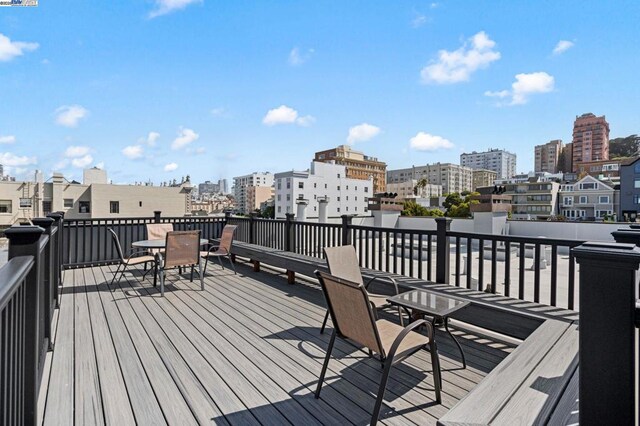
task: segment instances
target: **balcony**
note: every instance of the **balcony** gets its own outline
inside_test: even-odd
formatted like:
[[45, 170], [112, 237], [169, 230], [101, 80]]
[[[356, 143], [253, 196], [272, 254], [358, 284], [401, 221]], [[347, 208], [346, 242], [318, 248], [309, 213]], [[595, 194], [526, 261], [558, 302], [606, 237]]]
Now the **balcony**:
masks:
[[[637, 376], [635, 310], [636, 271], [640, 265], [640, 250], [633, 245], [587, 244], [579, 241], [456, 232], [449, 231], [449, 219], [437, 219], [437, 230], [378, 228], [352, 224], [347, 215], [339, 225], [304, 222], [250, 218], [169, 218], [65, 220], [59, 214], [50, 219], [35, 219], [36, 226], [17, 226], [5, 232], [10, 241], [9, 261], [0, 271], [0, 312], [2, 320], [0, 382], [5, 424], [287, 424], [368, 424], [381, 372], [380, 361], [342, 341], [338, 341], [320, 400], [313, 396], [331, 333], [318, 333], [327, 306], [310, 270], [327, 268], [321, 256], [323, 247], [354, 244], [364, 273], [396, 279], [402, 291], [415, 288], [469, 302], [468, 307], [453, 316], [452, 331], [467, 358], [466, 369], [454, 341], [440, 329], [435, 336], [443, 374], [443, 403], [434, 402], [432, 365], [425, 351], [394, 367], [385, 396], [380, 421], [385, 424], [487, 424], [512, 419], [526, 407], [523, 423], [576, 424], [578, 414], [622, 424], [636, 417], [633, 387]], [[105, 238], [107, 228], [116, 229], [125, 245], [145, 237], [144, 225], [153, 222], [173, 223], [175, 229], [199, 229], [204, 238], [218, 237], [224, 224], [237, 224], [237, 242], [232, 250], [239, 274], [210, 265], [203, 291], [186, 275], [170, 275], [164, 298], [139, 269], [111, 286], [114, 250]], [[638, 232], [630, 230], [616, 232], [618, 242], [640, 242]], [[601, 344], [581, 353], [578, 367], [578, 336]], [[605, 381], [596, 366], [614, 364]], [[380, 313], [386, 319], [398, 323], [397, 312], [390, 310]], [[615, 281], [617, 286], [601, 286], [603, 280]], [[580, 328], [576, 321], [579, 293]]]

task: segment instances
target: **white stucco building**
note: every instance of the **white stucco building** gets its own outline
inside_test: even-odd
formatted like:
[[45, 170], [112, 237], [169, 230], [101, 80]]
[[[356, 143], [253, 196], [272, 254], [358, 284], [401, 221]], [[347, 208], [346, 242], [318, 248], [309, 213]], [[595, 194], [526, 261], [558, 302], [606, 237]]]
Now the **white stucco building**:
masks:
[[[346, 178], [346, 166], [313, 161], [308, 171], [290, 171], [275, 174], [275, 218], [284, 218], [287, 212], [298, 216], [298, 204], [306, 205], [304, 216], [308, 218], [319, 218], [321, 214], [321, 208], [326, 208], [326, 217], [338, 217], [345, 214], [356, 215], [368, 214], [367, 206], [368, 198], [373, 195], [373, 179], [366, 180]], [[319, 206], [322, 202], [324, 207]]]
[[[233, 192], [238, 210], [242, 213], [248, 213], [253, 211], [248, 201], [248, 187], [272, 187], [274, 183], [274, 174], [267, 172], [261, 173], [255, 172], [250, 174], [242, 176], [234, 177], [234, 181]], [[261, 202], [266, 200], [260, 200]]]

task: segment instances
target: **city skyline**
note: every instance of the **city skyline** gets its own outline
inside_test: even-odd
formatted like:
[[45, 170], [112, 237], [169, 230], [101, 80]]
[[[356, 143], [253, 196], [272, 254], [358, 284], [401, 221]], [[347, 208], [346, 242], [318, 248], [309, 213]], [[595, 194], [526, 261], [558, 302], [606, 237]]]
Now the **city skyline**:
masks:
[[[33, 169], [62, 172], [70, 179], [80, 179], [84, 167], [103, 166], [114, 183], [172, 180], [190, 174], [194, 183], [243, 175], [255, 171], [304, 170], [316, 153], [345, 143], [385, 162], [390, 170], [437, 162], [459, 163], [460, 153], [498, 148], [516, 153], [519, 173], [534, 170], [533, 147], [557, 138], [570, 142], [573, 120], [584, 112], [605, 115], [611, 126], [611, 138], [638, 133], [633, 106], [640, 93], [636, 84], [632, 17], [639, 4], [630, 3], [521, 4], [407, 2], [399, 6], [376, 2], [357, 2], [335, 7], [312, 3], [255, 5], [221, 4], [205, 0], [180, 2], [182, 10], [172, 8], [178, 3], [160, 0], [129, 5], [72, 3], [64, 8], [45, 3], [33, 8], [3, 8], [0, 12], [0, 129], [0, 160], [9, 174], [29, 179]], [[599, 67], [583, 67], [594, 60], [609, 65], [605, 75]], [[605, 26], [597, 17], [608, 17]]]

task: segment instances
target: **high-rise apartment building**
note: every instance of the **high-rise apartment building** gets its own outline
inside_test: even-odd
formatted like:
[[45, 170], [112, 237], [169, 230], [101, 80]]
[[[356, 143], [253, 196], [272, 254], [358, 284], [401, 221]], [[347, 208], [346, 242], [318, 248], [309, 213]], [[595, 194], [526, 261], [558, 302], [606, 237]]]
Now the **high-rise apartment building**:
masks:
[[325, 162], [329, 162], [333, 161], [336, 164], [346, 166], [346, 178], [366, 180], [373, 179], [373, 193], [384, 192], [386, 188], [386, 163], [377, 160], [377, 158], [364, 155], [362, 152], [353, 150], [349, 145], [342, 145], [332, 149], [315, 153], [314, 161]]
[[485, 152], [462, 153], [460, 157], [460, 165], [475, 169], [486, 169], [496, 172], [499, 179], [510, 178], [516, 174], [516, 155], [505, 150], [495, 149], [491, 149]]
[[587, 162], [609, 160], [609, 125], [604, 116], [597, 117], [592, 113], [586, 113], [576, 118], [573, 129], [572, 150], [572, 164], [574, 173], [579, 169], [580, 163]]
[[409, 180], [414, 179], [418, 181], [424, 177], [429, 184], [437, 185], [441, 185], [443, 194], [454, 192], [473, 191], [473, 172], [471, 168], [449, 163], [436, 163], [431, 165], [419, 166], [414, 166], [410, 168], [393, 170], [387, 171], [387, 183], [402, 183]]
[[477, 188], [482, 187], [494, 185], [494, 183], [497, 178], [497, 174], [495, 171], [482, 169], [476, 169], [478, 170], [473, 170], [472, 175], [473, 182], [472, 185], [474, 192]]
[[247, 202], [247, 188], [251, 186], [256, 187], [272, 187], [274, 182], [274, 175], [268, 172], [262, 173], [254, 172], [254, 173], [242, 176], [234, 177], [234, 184], [233, 191], [239, 213], [249, 213], [253, 210], [247, 210], [248, 203]]
[[535, 165], [534, 169], [536, 173], [546, 172], [553, 174], [559, 172], [559, 162], [563, 147], [562, 140], [552, 140], [545, 144], [535, 146]]
[[214, 183], [210, 181], [205, 181], [205, 182], [198, 184], [198, 193], [201, 197], [204, 194], [216, 194], [220, 192], [220, 188], [219, 184]]
[[558, 172], [573, 172], [573, 152], [572, 154], [573, 145], [572, 143], [568, 143], [563, 146], [560, 157], [558, 163]]
[[368, 198], [373, 196], [373, 183], [371, 179], [367, 180], [348, 178], [345, 166], [329, 163], [313, 161], [309, 171], [289, 171], [275, 174], [276, 195], [275, 204], [275, 218], [284, 218], [287, 213], [298, 214], [298, 203], [305, 205], [306, 212], [305, 216], [309, 218], [319, 218], [321, 214], [321, 202], [326, 210], [326, 217], [330, 218], [345, 215], [366, 215], [368, 210]]

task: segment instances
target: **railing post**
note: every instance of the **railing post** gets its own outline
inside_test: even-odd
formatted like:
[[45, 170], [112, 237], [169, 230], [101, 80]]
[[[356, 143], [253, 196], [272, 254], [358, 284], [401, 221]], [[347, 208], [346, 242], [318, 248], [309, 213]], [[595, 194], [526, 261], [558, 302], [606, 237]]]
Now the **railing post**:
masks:
[[352, 243], [351, 235], [350, 231], [350, 227], [352, 223], [352, 215], [342, 215], [341, 217], [342, 221], [342, 225], [341, 229], [342, 233], [341, 238], [341, 245], [351, 245]]
[[255, 244], [256, 242], [256, 222], [255, 220], [256, 216], [256, 212], [251, 212], [249, 215], [249, 243], [251, 244]]
[[285, 236], [284, 234], [285, 251], [290, 251], [288, 252], [294, 251], [294, 237], [293, 233], [294, 231], [293, 222], [294, 218], [294, 214], [290, 213], [286, 213], [285, 216]]
[[43, 278], [42, 258], [40, 254], [40, 241], [45, 229], [38, 226], [13, 226], [4, 232], [9, 241], [9, 249], [8, 258], [11, 259], [18, 256], [34, 256], [34, 265], [26, 278], [24, 352], [24, 424], [37, 424], [37, 403], [40, 380], [41, 364], [44, 360], [44, 352], [47, 346], [39, 340], [42, 333], [43, 307], [40, 295]]
[[450, 280], [450, 242], [447, 234], [450, 229], [452, 219], [450, 218], [440, 217], [435, 219], [437, 227], [436, 238], [436, 282], [438, 283], [449, 284]]
[[629, 228], [631, 229], [619, 229], [615, 231], [611, 232], [611, 234], [614, 238], [617, 243], [625, 243], [634, 244], [640, 247], [640, 229]]
[[53, 290], [52, 296], [54, 299], [56, 309], [59, 308], [59, 288], [62, 284], [62, 267], [63, 245], [62, 247], [63, 239], [63, 220], [64, 214], [60, 212], [54, 212], [46, 216], [53, 219], [55, 228], [56, 230], [53, 236], [53, 240], [50, 244], [52, 251], [53, 273], [54, 280], [52, 288]]
[[53, 246], [55, 242], [52, 235], [52, 226], [55, 220], [48, 218], [35, 218], [31, 220], [33, 224], [44, 229], [44, 234], [49, 236], [49, 240], [44, 250], [42, 261], [44, 279], [40, 290], [41, 294], [40, 299], [43, 303], [44, 323], [44, 336], [48, 341], [48, 350], [53, 350], [53, 345], [51, 331], [52, 318], [55, 307], [54, 288], [56, 280], [54, 275], [53, 256]]
[[635, 424], [635, 386], [638, 370], [636, 355], [636, 336], [635, 315], [638, 278], [637, 271], [640, 266], [640, 249], [633, 244], [593, 243], [588, 242], [571, 250], [580, 267], [579, 322], [579, 419], [580, 425], [617, 424]]
[[161, 217], [161, 211], [154, 211], [154, 222], [156, 223], [160, 223]]

